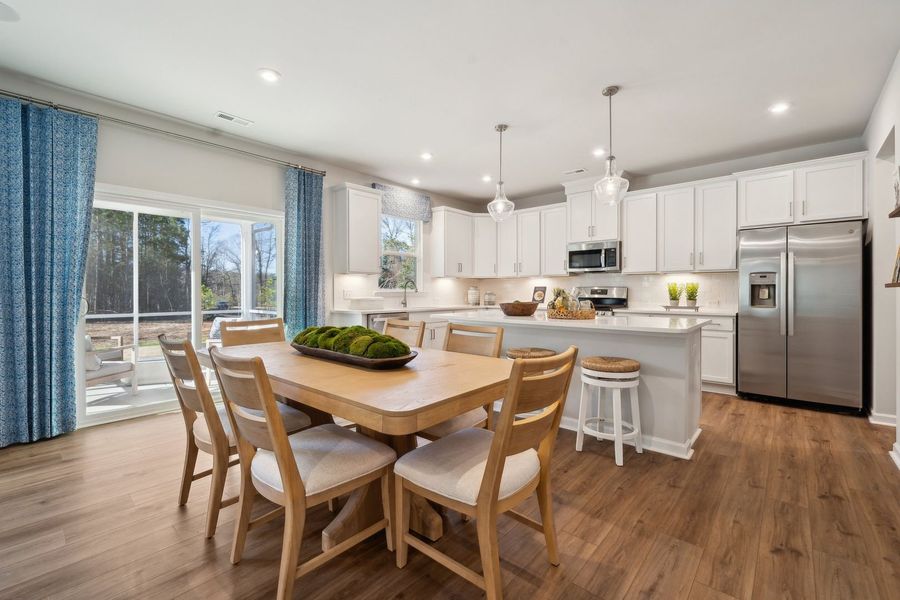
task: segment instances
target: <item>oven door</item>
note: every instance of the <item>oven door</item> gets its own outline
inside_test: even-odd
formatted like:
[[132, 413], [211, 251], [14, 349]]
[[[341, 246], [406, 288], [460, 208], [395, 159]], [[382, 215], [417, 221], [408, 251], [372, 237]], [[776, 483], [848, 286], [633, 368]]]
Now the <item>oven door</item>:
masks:
[[619, 259], [618, 242], [601, 242], [599, 243], [574, 243], [568, 245], [568, 273], [604, 272], [619, 271]]

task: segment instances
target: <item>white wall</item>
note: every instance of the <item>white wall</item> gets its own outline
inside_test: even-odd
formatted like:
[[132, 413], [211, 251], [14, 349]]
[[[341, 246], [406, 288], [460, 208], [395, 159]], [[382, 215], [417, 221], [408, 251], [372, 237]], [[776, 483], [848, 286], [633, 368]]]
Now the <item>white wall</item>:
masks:
[[[885, 420], [900, 414], [900, 376], [898, 344], [900, 337], [900, 304], [897, 289], [887, 289], [883, 286], [889, 279], [900, 238], [900, 220], [889, 220], [887, 215], [893, 207], [893, 195], [884, 176], [883, 156], [892, 156], [895, 170], [900, 162], [900, 80], [900, 52], [897, 57], [868, 123], [864, 135], [865, 144], [869, 154], [869, 168], [870, 202], [870, 214], [869, 227], [872, 238], [873, 267], [872, 288], [873, 312], [873, 415], [877, 420], [881, 414]], [[899, 428], [893, 452], [894, 459], [900, 468], [900, 430]], [[883, 148], [893, 132], [894, 150]]]

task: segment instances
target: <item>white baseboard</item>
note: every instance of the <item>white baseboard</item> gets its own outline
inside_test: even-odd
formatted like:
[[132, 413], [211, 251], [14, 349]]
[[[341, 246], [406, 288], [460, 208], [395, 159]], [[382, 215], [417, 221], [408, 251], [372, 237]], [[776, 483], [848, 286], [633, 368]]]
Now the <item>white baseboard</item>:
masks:
[[[678, 458], [687, 460], [691, 459], [693, 452], [692, 446], [700, 435], [702, 430], [698, 428], [689, 441], [685, 443], [680, 443], [665, 439], [658, 438], [644, 434], [642, 437], [642, 444], [644, 449], [672, 456]], [[576, 418], [563, 416], [560, 426], [564, 429], [572, 431], [577, 431], [579, 426]], [[634, 445], [633, 441], [627, 439], [624, 443], [627, 445]]]
[[705, 382], [701, 382], [701, 390], [704, 392], [708, 392], [726, 395], [736, 396], [736, 389], [734, 385], [711, 382]]
[[872, 424], [886, 426], [896, 427], [896, 415], [890, 414], [872, 412], [869, 416], [868, 419]]
[[900, 442], [895, 442], [892, 449], [889, 454], [894, 462], [898, 469], [900, 469]]

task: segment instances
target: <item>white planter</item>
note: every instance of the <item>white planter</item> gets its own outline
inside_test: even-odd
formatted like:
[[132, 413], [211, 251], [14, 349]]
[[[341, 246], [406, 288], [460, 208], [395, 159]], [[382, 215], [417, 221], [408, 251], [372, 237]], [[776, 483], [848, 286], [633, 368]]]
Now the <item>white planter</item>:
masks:
[[679, 306], [680, 300], [678, 299], [674, 300], [670, 299], [669, 301], [669, 305], [675, 307]]
[[696, 299], [692, 300], [688, 299], [687, 301], [686, 299], [686, 306], [691, 307], [695, 307], [697, 303], [697, 301]]

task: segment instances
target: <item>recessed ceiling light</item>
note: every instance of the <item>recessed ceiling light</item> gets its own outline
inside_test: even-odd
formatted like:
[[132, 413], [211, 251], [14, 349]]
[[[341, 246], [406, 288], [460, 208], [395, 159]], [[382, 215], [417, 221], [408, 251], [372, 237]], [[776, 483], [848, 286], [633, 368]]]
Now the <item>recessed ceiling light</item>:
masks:
[[259, 68], [258, 73], [259, 77], [264, 81], [268, 83], [276, 83], [282, 78], [281, 74], [277, 71], [273, 69], [269, 68]]
[[786, 102], [776, 102], [769, 107], [768, 111], [773, 114], [780, 114], [784, 113], [790, 109], [790, 104]]
[[432, 160], [433, 156], [430, 152], [425, 152], [420, 155], [421, 160], [428, 161]]
[[0, 2], [0, 21], [7, 22], [16, 22], [20, 20], [20, 17], [16, 10], [10, 6], [4, 3]]
[[409, 182], [413, 185], [417, 186], [420, 184], [420, 180], [418, 178], [414, 178]]
[[592, 151], [593, 156], [598, 157], [605, 155], [606, 151], [602, 148], [597, 148]]
[[491, 175], [487, 174], [483, 176], [482, 176], [481, 180], [486, 183], [490, 182], [492, 179]]

